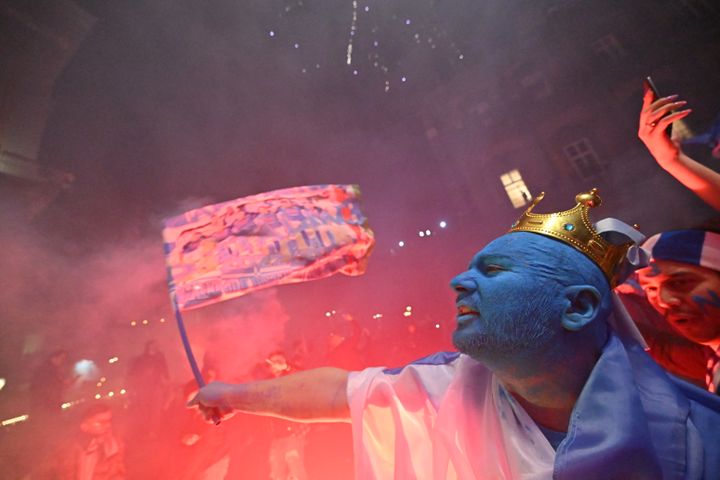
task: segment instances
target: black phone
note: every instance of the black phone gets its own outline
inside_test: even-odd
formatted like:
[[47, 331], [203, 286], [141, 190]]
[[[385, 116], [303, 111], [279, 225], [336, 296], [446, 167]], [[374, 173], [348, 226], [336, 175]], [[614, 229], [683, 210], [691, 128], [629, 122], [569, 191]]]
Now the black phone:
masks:
[[[643, 83], [644, 87], [644, 91], [648, 90], [652, 91], [656, 100], [662, 97], [661, 96], [651, 77], [647, 76]], [[669, 137], [671, 137], [672, 131], [672, 123], [666, 128], [666, 132]], [[669, 112], [663, 117], [668, 115], [673, 112]]]

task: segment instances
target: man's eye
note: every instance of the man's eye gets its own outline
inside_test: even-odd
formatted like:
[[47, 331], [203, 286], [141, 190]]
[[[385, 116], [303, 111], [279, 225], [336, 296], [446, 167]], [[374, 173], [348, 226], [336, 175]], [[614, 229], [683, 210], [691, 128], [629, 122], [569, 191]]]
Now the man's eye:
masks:
[[485, 272], [488, 273], [494, 273], [506, 270], [502, 266], [494, 264], [487, 264], [485, 268]]

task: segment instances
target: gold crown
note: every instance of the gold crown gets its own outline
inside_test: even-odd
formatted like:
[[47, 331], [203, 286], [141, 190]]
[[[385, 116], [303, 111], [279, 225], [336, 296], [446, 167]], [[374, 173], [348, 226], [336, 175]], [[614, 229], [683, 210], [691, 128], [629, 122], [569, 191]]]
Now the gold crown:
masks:
[[532, 213], [533, 208], [544, 198], [544, 191], [534, 199], [531, 204], [523, 214], [511, 227], [510, 232], [526, 231], [551, 237], [570, 245], [590, 258], [603, 272], [612, 288], [617, 283], [615, 278], [626, 256], [628, 249], [632, 246], [632, 242], [616, 245], [607, 242], [594, 228], [589, 218], [589, 210], [601, 204], [601, 199], [595, 187], [591, 191], [578, 194], [575, 198], [577, 205], [571, 209], [555, 213], [545, 214]]

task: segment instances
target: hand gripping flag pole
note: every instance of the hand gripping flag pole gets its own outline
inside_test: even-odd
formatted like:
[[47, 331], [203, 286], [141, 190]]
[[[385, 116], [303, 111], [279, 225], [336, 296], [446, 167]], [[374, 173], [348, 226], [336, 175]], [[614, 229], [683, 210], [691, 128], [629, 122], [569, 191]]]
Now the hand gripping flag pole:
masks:
[[[356, 185], [314, 185], [277, 190], [199, 208], [165, 220], [163, 233], [170, 297], [182, 342], [193, 374], [199, 386], [204, 387], [204, 381], [193, 354], [182, 317], [183, 311], [202, 307], [247, 294], [263, 288], [324, 278], [339, 273], [352, 276], [363, 274], [374, 243], [374, 235], [359, 207], [360, 191]], [[219, 413], [214, 420], [219, 423]]]

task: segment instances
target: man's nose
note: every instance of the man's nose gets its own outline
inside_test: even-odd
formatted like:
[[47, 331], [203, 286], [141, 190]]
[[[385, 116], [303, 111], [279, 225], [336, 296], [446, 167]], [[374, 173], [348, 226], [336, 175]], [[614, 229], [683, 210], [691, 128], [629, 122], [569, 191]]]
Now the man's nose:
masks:
[[451, 288], [459, 294], [471, 292], [477, 290], [477, 285], [470, 275], [469, 270], [456, 276], [450, 283]]
[[659, 290], [658, 299], [659, 305], [663, 308], [669, 308], [680, 305], [682, 303], [681, 300], [672, 289], [667, 288], [661, 286]]

